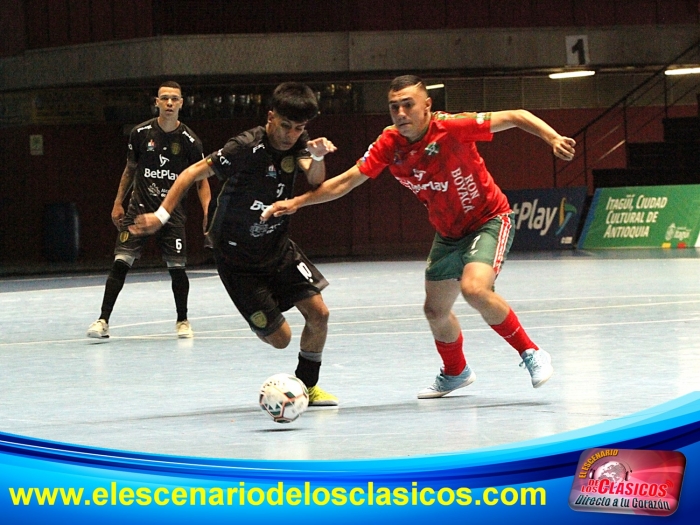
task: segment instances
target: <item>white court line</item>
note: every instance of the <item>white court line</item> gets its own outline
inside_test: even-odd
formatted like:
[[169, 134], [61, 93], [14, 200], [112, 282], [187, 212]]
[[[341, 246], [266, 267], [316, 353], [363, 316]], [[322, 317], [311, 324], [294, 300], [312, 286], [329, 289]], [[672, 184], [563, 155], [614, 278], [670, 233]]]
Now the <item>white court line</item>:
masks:
[[[638, 299], [660, 297], [668, 298], [675, 297], [693, 297], [700, 296], [700, 293], [690, 293], [686, 294], [650, 294], [638, 295], [616, 296], [594, 296], [582, 297], [584, 296], [555, 298], [550, 297], [542, 298], [515, 299], [509, 298], [506, 299], [508, 303], [521, 302], [553, 302], [574, 301], [581, 302], [593, 300], [633, 299]], [[402, 304], [380, 305], [348, 306], [341, 307], [330, 304], [327, 300], [326, 303], [331, 310], [331, 313], [335, 311], [365, 310], [369, 309], [392, 308], [419, 307], [423, 308], [423, 303], [410, 303]], [[460, 305], [469, 306], [462, 302], [458, 299], [455, 304], [458, 308]], [[695, 303], [700, 301], [691, 301]]]
[[[518, 310], [517, 315], [546, 313], [614, 309], [644, 307], [687, 304], [695, 304], [700, 303], [700, 298], [699, 300], [637, 303], [631, 304], [561, 308], [530, 310]], [[330, 322], [328, 326], [336, 326], [394, 322], [406, 322], [426, 319], [422, 316], [417, 317], [395, 318], [372, 320]], [[407, 304], [387, 305], [379, 305], [363, 307], [340, 307], [330, 308], [331, 312], [342, 311], [348, 311], [360, 309], [379, 309], [392, 308], [403, 309], [411, 307], [422, 307], [423, 303], [411, 303]], [[111, 326], [112, 329], [119, 329], [153, 325], [170, 324], [173, 320], [159, 320], [120, 324]], [[239, 319], [240, 313], [209, 316], [190, 317], [191, 322], [204, 320], [234, 318]], [[465, 314], [461, 313], [456, 316], [461, 318], [479, 317], [478, 311], [473, 313]], [[660, 295], [647, 297], [663, 297]], [[646, 297], [644, 296], [630, 296], [634, 297]], [[464, 303], [464, 307], [469, 306]]]
[[[624, 321], [605, 323], [589, 323], [573, 325], [569, 324], [558, 324], [534, 326], [528, 326], [528, 332], [545, 329], [555, 329], [580, 330], [588, 328], [612, 326], [644, 325], [670, 323], [699, 322], [699, 317], [637, 321]], [[0, 343], [0, 347], [7, 346], [26, 346], [44, 344], [62, 344], [74, 342], [86, 343], [86, 346], [108, 342], [108, 340], [90, 339], [86, 337], [78, 339], [52, 340], [8, 343]], [[400, 330], [388, 332], [377, 332], [355, 333], [350, 332], [336, 333], [330, 332], [327, 337], [361, 337], [391, 335], [401, 334], [406, 335], [418, 335], [429, 334], [431, 330], [410, 331]], [[136, 336], [118, 336], [113, 339], [119, 340], [179, 340], [172, 334], [147, 334]], [[250, 335], [244, 336], [214, 336], [198, 335], [196, 339], [209, 340], [239, 340], [258, 339], [257, 336]], [[490, 332], [492, 328], [487, 326], [479, 328], [462, 329], [462, 333], [475, 332]], [[301, 329], [303, 325], [292, 325], [293, 329], [297, 330]], [[397, 320], [368, 321], [368, 323], [377, 322], [398, 321]], [[231, 331], [244, 331], [247, 329], [236, 329]], [[201, 335], [212, 332], [196, 332]], [[216, 333], [225, 332], [226, 330], [213, 332]], [[357, 324], [361, 322], [353, 322], [348, 324]]]
[[[17, 290], [5, 292], [2, 292], [2, 295], [8, 295], [24, 293], [31, 293], [35, 294], [40, 293], [46, 293], [55, 294], [64, 291], [78, 291], [96, 288], [104, 289], [105, 285], [104, 283], [93, 285], [88, 285], [71, 287], [49, 288], [37, 290]], [[168, 278], [144, 282], [129, 282], [128, 279], [125, 283], [125, 287], [134, 286], [138, 284], [154, 284], [166, 280], [170, 280], [169, 276], [165, 276]], [[197, 281], [201, 281], [209, 279], [219, 279], [218, 275], [214, 276], [197, 278]], [[37, 282], [45, 279], [35, 279]]]

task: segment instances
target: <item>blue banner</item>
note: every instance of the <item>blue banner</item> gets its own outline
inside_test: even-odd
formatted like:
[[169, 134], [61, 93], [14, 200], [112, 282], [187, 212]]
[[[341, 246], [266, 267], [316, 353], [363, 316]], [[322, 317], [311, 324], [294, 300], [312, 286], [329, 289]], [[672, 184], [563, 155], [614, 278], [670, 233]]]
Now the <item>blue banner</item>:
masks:
[[541, 250], [570, 249], [574, 248], [578, 228], [583, 216], [583, 209], [587, 193], [587, 187], [574, 187], [570, 188], [554, 188], [504, 191], [515, 215], [516, 234], [511, 250]]
[[90, 524], [157, 523], [180, 524], [203, 523], [257, 523], [269, 519], [316, 523], [350, 524], [365, 523], [499, 523], [538, 524], [547, 523], [588, 524], [629, 523], [637, 517], [615, 514], [579, 512], [569, 506], [569, 498], [581, 464], [581, 455], [593, 449], [678, 451], [688, 460], [681, 491], [676, 480], [678, 507], [663, 523], [695, 523], [700, 512], [700, 498], [694, 497], [700, 489], [700, 393], [693, 393], [655, 408], [584, 429], [515, 444], [449, 454], [381, 460], [307, 461], [276, 461], [182, 457], [114, 451], [53, 442], [0, 433], [0, 514], [3, 523], [39, 524], [50, 523]]

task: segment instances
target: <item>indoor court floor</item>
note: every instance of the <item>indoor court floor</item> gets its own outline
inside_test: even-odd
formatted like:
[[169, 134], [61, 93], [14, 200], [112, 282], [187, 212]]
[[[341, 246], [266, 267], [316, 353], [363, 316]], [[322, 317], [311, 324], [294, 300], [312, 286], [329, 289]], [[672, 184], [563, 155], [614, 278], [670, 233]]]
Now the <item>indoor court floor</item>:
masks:
[[85, 338], [86, 327], [98, 316], [106, 273], [48, 275], [0, 279], [0, 432], [103, 448], [184, 456], [289, 460], [382, 458], [440, 454], [515, 443], [550, 436], [621, 418], [700, 389], [700, 354], [697, 341], [700, 324], [700, 255], [695, 249], [511, 254], [498, 280], [496, 290], [508, 300], [533, 340], [552, 354], [555, 373], [548, 383], [535, 391], [517, 355], [461, 298], [454, 309], [463, 327], [467, 359], [477, 375], [476, 383], [441, 399], [417, 400], [417, 391], [432, 382], [441, 364], [422, 313], [424, 260], [316, 262], [331, 284], [323, 293], [332, 315], [319, 385], [340, 397], [340, 407], [310, 408], [299, 420], [287, 425], [275, 424], [257, 405], [258, 388], [273, 373], [294, 371], [303, 317], [295, 310], [287, 313], [295, 336], [287, 350], [276, 350], [260, 342], [234, 308], [212, 267], [190, 269], [189, 313], [196, 337], [178, 341], [174, 329], [174, 305], [167, 270], [135, 270], [130, 274], [110, 320], [111, 338], [103, 341]]

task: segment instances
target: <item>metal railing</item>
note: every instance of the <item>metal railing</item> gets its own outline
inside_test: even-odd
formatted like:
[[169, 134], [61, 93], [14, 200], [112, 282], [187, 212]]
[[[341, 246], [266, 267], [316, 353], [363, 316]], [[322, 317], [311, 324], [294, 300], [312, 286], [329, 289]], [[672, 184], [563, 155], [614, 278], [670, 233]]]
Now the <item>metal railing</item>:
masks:
[[553, 178], [555, 187], [580, 186], [584, 185], [592, 189], [592, 169], [626, 168], [627, 160], [625, 145], [637, 138], [647, 136], [649, 126], [658, 125], [662, 119], [669, 117], [669, 109], [700, 89], [700, 75], [676, 76], [669, 77], [663, 73], [673, 65], [700, 63], [700, 40], [682, 52], [670, 62], [653, 73], [645, 80], [587, 124], [572, 136], [577, 142], [577, 156], [570, 162], [564, 162], [553, 156]]

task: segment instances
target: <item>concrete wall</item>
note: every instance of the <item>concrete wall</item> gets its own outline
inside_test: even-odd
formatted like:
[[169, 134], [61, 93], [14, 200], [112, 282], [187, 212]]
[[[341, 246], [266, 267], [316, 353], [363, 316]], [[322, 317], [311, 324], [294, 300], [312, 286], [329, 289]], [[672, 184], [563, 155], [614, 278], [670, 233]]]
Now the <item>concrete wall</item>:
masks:
[[586, 34], [589, 42], [590, 66], [598, 68], [629, 66], [664, 65], [696, 41], [700, 35], [697, 24], [668, 26], [633, 26], [612, 28], [482, 29], [469, 29], [386, 32], [276, 34], [272, 35], [209, 35], [149, 38], [28, 51], [16, 56], [0, 59], [0, 91], [107, 83], [149, 78], [225, 76], [229, 79], [246, 76], [334, 74], [339, 75], [376, 74], [395, 71], [454, 72], [559, 68], [567, 64], [565, 36]]

